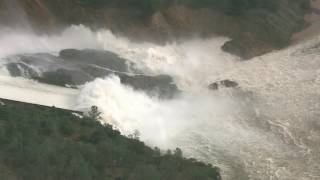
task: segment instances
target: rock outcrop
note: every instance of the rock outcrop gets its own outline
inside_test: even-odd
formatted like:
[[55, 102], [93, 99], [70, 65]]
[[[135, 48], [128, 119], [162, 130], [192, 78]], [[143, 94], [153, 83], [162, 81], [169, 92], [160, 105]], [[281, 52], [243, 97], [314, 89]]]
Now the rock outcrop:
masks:
[[[49, 31], [73, 24], [83, 24], [94, 29], [101, 28], [110, 28], [114, 33], [129, 37], [134, 40], [152, 41], [160, 43], [184, 38], [192, 36], [208, 37], [213, 36], [225, 36], [232, 39], [221, 48], [226, 51], [246, 59], [261, 55], [274, 49], [278, 49], [284, 47], [289, 44], [292, 34], [304, 28], [307, 24], [304, 20], [304, 15], [308, 10], [310, 5], [309, 0], [280, 0], [276, 1], [270, 0], [234, 0], [202, 1], [194, 1], [190, 0], [178, 1], [162, 1], [169, 3], [156, 8], [152, 6], [142, 6], [142, 2], [152, 2], [147, 0], [141, 1], [129, 1], [134, 3], [122, 3], [118, 1], [111, 0], [107, 1], [79, 0], [0, 0], [1, 16], [0, 21], [8, 25], [10, 20], [7, 10], [8, 4], [13, 7], [12, 2], [19, 4], [20, 11], [24, 10], [23, 16], [30, 21], [33, 26], [44, 31]], [[107, 4], [101, 4], [101, 2], [110, 2]]]
[[132, 62], [119, 57], [116, 54], [106, 51], [87, 49], [83, 50], [67, 49], [61, 51], [59, 56], [55, 56], [50, 54], [40, 54], [18, 55], [6, 58], [9, 62], [6, 66], [10, 74], [15, 77], [19, 76], [40, 81], [41, 82], [61, 86], [66, 86], [77, 87], [78, 85], [82, 85], [97, 78], [103, 78], [107, 76], [114, 75], [118, 76], [122, 83], [130, 86], [137, 90], [145, 91], [148, 95], [155, 96], [162, 98], [171, 98], [179, 93], [177, 86], [174, 83], [172, 77], [165, 75], [148, 75], [134, 68]]
[[238, 83], [234, 81], [228, 80], [224, 80], [216, 82], [215, 82], [209, 85], [209, 89], [214, 90], [218, 90], [220, 88], [233, 88], [238, 87]]

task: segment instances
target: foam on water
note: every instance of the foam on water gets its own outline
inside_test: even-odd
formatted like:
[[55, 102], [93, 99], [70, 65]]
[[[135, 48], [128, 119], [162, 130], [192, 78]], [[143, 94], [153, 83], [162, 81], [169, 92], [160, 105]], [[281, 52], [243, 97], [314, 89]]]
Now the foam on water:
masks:
[[49, 52], [54, 53], [59, 51], [63, 49], [72, 48], [80, 49], [89, 48], [100, 49], [104, 46], [97, 40], [97, 35], [88, 29], [82, 26], [72, 26], [65, 30], [59, 35], [43, 35], [41, 36], [37, 35], [31, 31], [26, 31], [22, 29], [0, 28], [0, 57], [3, 57], [11, 55], [29, 53], [34, 53]]
[[[186, 154], [219, 165], [223, 167], [225, 179], [319, 179], [318, 168], [320, 150], [316, 142], [319, 138], [319, 128], [310, 126], [318, 124], [317, 119], [319, 112], [319, 61], [319, 55], [315, 53], [308, 53], [297, 55], [304, 50], [314, 46], [320, 41], [316, 40], [278, 52], [271, 53], [247, 62], [239, 62], [235, 58], [224, 53], [219, 48], [226, 39], [222, 38], [217, 38], [206, 40], [191, 40], [186, 42], [161, 46], [150, 44], [136, 44], [120, 38], [109, 41], [111, 34], [99, 32], [99, 41], [104, 42], [104, 48], [116, 52], [122, 56], [138, 62], [142, 67], [154, 73], [168, 73], [174, 77], [180, 88], [184, 90], [183, 96], [167, 102], [151, 98], [120, 84], [116, 77], [97, 80], [86, 85], [83, 89], [79, 104], [86, 106], [93, 104], [98, 105], [104, 113], [104, 120], [114, 124], [127, 134], [137, 128], [142, 134], [142, 139], [152, 145], [156, 145], [164, 148], [178, 146], [182, 148]], [[241, 92], [230, 92], [224, 89], [214, 92], [208, 92], [207, 83], [222, 79], [232, 79], [238, 82], [242, 88]]]
[[[0, 57], [21, 53], [37, 53], [42, 52], [57, 53], [60, 49], [71, 48], [83, 49], [88, 48], [109, 50], [137, 63], [139, 68], [149, 73], [157, 74], [164, 73], [173, 76], [175, 81], [183, 92], [180, 97], [170, 100], [162, 100], [150, 97], [143, 93], [121, 84], [119, 78], [115, 76], [98, 79], [83, 86], [77, 99], [75, 108], [86, 109], [93, 105], [97, 105], [103, 113], [104, 122], [112, 123], [125, 134], [129, 134], [138, 129], [141, 133], [141, 138], [150, 145], [165, 148], [181, 147], [187, 156], [197, 158], [222, 167], [224, 179], [255, 179], [308, 180], [319, 179], [320, 149], [318, 143], [320, 139], [320, 127], [318, 119], [320, 110], [320, 94], [319, 90], [320, 80], [320, 66], [318, 49], [319, 39], [314, 40], [282, 51], [276, 52], [244, 62], [239, 61], [234, 57], [221, 51], [220, 47], [228, 39], [224, 38], [213, 38], [204, 40], [196, 39], [161, 46], [149, 43], [134, 43], [124, 38], [118, 37], [107, 30], [94, 32], [83, 26], [72, 26], [59, 35], [51, 36], [40, 36], [19, 31], [9, 31], [9, 34], [0, 33]], [[208, 91], [208, 83], [229, 78], [239, 83], [240, 89], [220, 89], [216, 91]], [[3, 69], [2, 77], [8, 77]], [[62, 90], [54, 90], [58, 94], [62, 94]], [[44, 100], [38, 99], [39, 104]], [[52, 86], [45, 86], [50, 90]], [[63, 95], [69, 96], [67, 92]]]

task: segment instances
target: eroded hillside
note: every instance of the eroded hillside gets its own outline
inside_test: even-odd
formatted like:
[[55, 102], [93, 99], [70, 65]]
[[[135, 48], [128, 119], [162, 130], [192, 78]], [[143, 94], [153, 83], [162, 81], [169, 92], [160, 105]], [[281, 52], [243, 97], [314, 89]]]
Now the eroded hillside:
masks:
[[73, 24], [83, 24], [94, 29], [101, 28], [106, 28], [111, 29], [114, 33], [129, 37], [134, 40], [144, 40], [162, 43], [173, 40], [196, 36], [205, 37], [217, 35], [230, 37], [232, 40], [226, 43], [222, 48], [226, 51], [242, 57], [246, 59], [263, 54], [272, 50], [282, 48], [289, 44], [292, 34], [304, 28], [307, 24], [304, 20], [304, 15], [308, 10], [310, 5], [309, 0], [281, 0], [277, 1], [263, 0], [230, 0], [224, 1], [220, 0], [212, 1], [203, 0], [199, 1], [191, 0], [127, 0], [123, 1], [107, 0], [58, 0], [54, 1], [48, 0], [1, 0], [1, 22], [5, 24], [15, 24], [14, 21], [21, 21], [27, 19], [35, 29], [47, 32], [55, 30]]

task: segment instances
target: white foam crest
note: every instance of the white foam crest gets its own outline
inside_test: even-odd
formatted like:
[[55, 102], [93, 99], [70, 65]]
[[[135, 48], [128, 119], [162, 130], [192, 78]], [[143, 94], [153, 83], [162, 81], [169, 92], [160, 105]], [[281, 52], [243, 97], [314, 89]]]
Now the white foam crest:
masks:
[[137, 67], [150, 73], [159, 74], [169, 74], [173, 76], [180, 87], [185, 90], [199, 86], [207, 86], [207, 78], [209, 74], [220, 74], [221, 72], [232, 68], [235, 63], [237, 58], [222, 51], [220, 48], [228, 39], [227, 38], [219, 37], [204, 40], [202, 39], [193, 39], [177, 43], [171, 43], [164, 45], [158, 45], [150, 43], [135, 43], [123, 38], [114, 36], [110, 31], [98, 31], [98, 41], [102, 43], [105, 50], [108, 50], [116, 53], [123, 57], [135, 62], [139, 66]]
[[[143, 93], [121, 84], [119, 78], [111, 77], [94, 81], [85, 85], [82, 89], [77, 108], [86, 109], [93, 105], [98, 105], [103, 114], [105, 120], [115, 125], [126, 134], [130, 134], [136, 129], [140, 131], [143, 139], [152, 145], [157, 145], [164, 148], [180, 146], [187, 155], [228, 167], [234, 163], [242, 164], [252, 179], [315, 179], [320, 176], [316, 165], [319, 161], [320, 146], [316, 144], [320, 138], [317, 118], [320, 111], [319, 99], [320, 71], [318, 39], [313, 42], [278, 52], [271, 53], [247, 62], [237, 62], [235, 58], [221, 51], [220, 46], [227, 40], [223, 38], [215, 38], [203, 40], [195, 39], [177, 43], [168, 44], [163, 46], [149, 43], [135, 43], [121, 37], [117, 37], [107, 30], [102, 30], [94, 32], [83, 26], [73, 26], [63, 31], [60, 35], [44, 36], [38, 36], [31, 33], [15, 31], [8, 32], [4, 30], [0, 33], [0, 58], [14, 54], [48, 52], [57, 52], [62, 49], [69, 48], [81, 49], [86, 48], [102, 49], [109, 50], [137, 63], [140, 68], [152, 74], [158, 74], [163, 73], [172, 75], [179, 86], [184, 92], [179, 98], [168, 101], [164, 101], [150, 97]], [[249, 105], [245, 103], [245, 99], [232, 96], [224, 88], [214, 92], [207, 91], [207, 85], [212, 81], [230, 79], [237, 81], [243, 90], [252, 92], [256, 98], [257, 102], [250, 101]], [[11, 87], [22, 90], [31, 86], [16, 87], [19, 81], [13, 81], [0, 80], [4, 88]], [[68, 102], [61, 98], [61, 102], [56, 103], [62, 105]], [[29, 99], [36, 99], [36, 92]], [[54, 89], [53, 86], [45, 86], [43, 88]], [[8, 74], [5, 70], [1, 69], [1, 73]], [[35, 85], [31, 87], [36, 89], [39, 85]], [[43, 96], [50, 100], [49, 95]], [[37, 103], [44, 101], [39, 99]], [[71, 96], [77, 95], [73, 92]]]
[[38, 35], [30, 31], [26, 31], [11, 29], [0, 29], [0, 59], [10, 55], [30, 53], [39, 53], [43, 52], [56, 53], [63, 49], [71, 48], [78, 49], [83, 49], [87, 48], [108, 50], [113, 52], [136, 63], [139, 68], [152, 74], [169, 74], [173, 76], [179, 87], [185, 90], [192, 88], [207, 86], [208, 84], [207, 78], [209, 74], [219, 74], [233, 67], [236, 58], [223, 52], [220, 48], [223, 43], [228, 40], [225, 38], [213, 38], [204, 40], [194, 39], [178, 43], [172, 43], [165, 45], [158, 45], [150, 43], [135, 43], [125, 38], [116, 36], [108, 30], [99, 30], [95, 32], [84, 26], [80, 25], [76, 26], [71, 26], [57, 35]]
[[[136, 130], [141, 131], [142, 139], [152, 145], [156, 145], [164, 148], [177, 146], [175, 139], [184, 136], [192, 131], [200, 131], [206, 127], [211, 127], [211, 138], [215, 139], [215, 145], [225, 151], [236, 151], [239, 146], [257, 143], [262, 139], [261, 134], [247, 127], [242, 123], [240, 118], [233, 117], [241, 114], [242, 109], [238, 107], [238, 103], [232, 97], [212, 93], [208, 91], [204, 91], [196, 93], [187, 93], [176, 99], [164, 101], [147, 96], [145, 93], [133, 90], [132, 88], [121, 84], [118, 77], [113, 76], [103, 79], [98, 79], [85, 85], [82, 90], [81, 96], [78, 102], [80, 109], [86, 109], [93, 105], [97, 105], [103, 113], [104, 120], [116, 126], [125, 134], [129, 134]], [[269, 143], [263, 140], [264, 145]]]
[[64, 31], [57, 35], [38, 35], [30, 31], [26, 31], [8, 28], [4, 28], [0, 30], [0, 58], [2, 58], [11, 55], [29, 53], [54, 52], [57, 52], [63, 49], [71, 48], [82, 49], [87, 48], [100, 49], [104, 46], [97, 41], [97, 34], [91, 31], [90, 29], [80, 25], [81, 26], [72, 26]]
[[[220, 46], [227, 39], [219, 38], [204, 40], [193, 40], [161, 46], [147, 43], [138, 44], [119, 38], [107, 41], [111, 34], [104, 35], [104, 32], [99, 32], [99, 41], [104, 44], [103, 48], [117, 53], [139, 63], [141, 67], [146, 69], [153, 73], [166, 73], [172, 75], [184, 93], [180, 98], [170, 101], [160, 101], [149, 97], [142, 93], [122, 85], [116, 78], [101, 79], [86, 85], [82, 91], [80, 104], [85, 102], [85, 106], [98, 105], [105, 114], [107, 121], [115, 124], [125, 131], [137, 129], [142, 133], [142, 138], [151, 144], [165, 147], [180, 146], [189, 155], [211, 162], [221, 163], [227, 167], [233, 163], [242, 164], [252, 179], [259, 178], [287, 179], [304, 178], [308, 176], [309, 168], [314, 166], [312, 150], [318, 151], [319, 147], [306, 145], [304, 135], [310, 128], [310, 123], [314, 123], [314, 117], [319, 111], [318, 106], [315, 102], [319, 94], [319, 84], [314, 82], [319, 78], [319, 64], [316, 60], [320, 57], [315, 54], [298, 55], [294, 54], [310, 47], [308, 43], [279, 52], [274, 52], [247, 62], [236, 62], [234, 57], [227, 55], [220, 50]], [[206, 89], [208, 83], [221, 79], [232, 79], [238, 82], [243, 90], [255, 93], [258, 102], [251, 101], [252, 106], [242, 105], [244, 99], [239, 99], [224, 94], [224, 90], [209, 93]], [[230, 158], [232, 162], [224, 162], [218, 157]], [[304, 174], [296, 172], [297, 168], [303, 169], [308, 173]], [[303, 164], [307, 156], [311, 162], [307, 165]], [[247, 111], [254, 111], [254, 113], [247, 113]], [[232, 174], [232, 172], [227, 172], [223, 174]]]

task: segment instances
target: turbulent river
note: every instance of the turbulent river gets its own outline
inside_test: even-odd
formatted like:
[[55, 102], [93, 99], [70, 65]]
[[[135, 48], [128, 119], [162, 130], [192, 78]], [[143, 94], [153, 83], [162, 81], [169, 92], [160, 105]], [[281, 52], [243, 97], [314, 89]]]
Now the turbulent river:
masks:
[[[129, 134], [137, 129], [141, 134], [141, 139], [151, 146], [157, 146], [164, 149], [180, 147], [186, 156], [193, 157], [220, 167], [223, 175], [224, 179], [241, 180], [251, 179], [272, 180], [315, 180], [320, 179], [320, 64], [320, 37], [306, 42], [247, 61], [243, 61], [220, 50], [221, 45], [228, 39], [221, 37], [206, 39], [192, 39], [162, 46], [149, 43], [134, 43], [124, 38], [115, 36], [108, 30], [93, 31], [83, 26], [72, 26], [59, 35], [43, 36], [36, 35], [32, 32], [7, 29], [0, 30], [0, 55], [1, 59], [0, 80], [0, 97], [47, 105], [54, 105], [62, 108], [84, 110], [96, 104], [103, 113], [103, 121], [111, 123], [125, 134]], [[106, 50], [130, 61], [142, 72], [152, 75], [166, 74], [171, 76], [181, 93], [171, 98], [159, 98], [121, 83], [120, 78], [116, 75], [98, 78], [75, 89], [43, 84], [20, 77], [11, 77], [5, 65], [9, 61], [7, 57], [19, 54], [49, 53], [56, 56], [60, 51], [67, 48]], [[207, 87], [212, 83], [226, 79], [237, 82], [239, 86], [235, 88], [220, 88], [212, 91]], [[43, 68], [34, 66], [35, 70], [41, 72]]]

